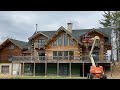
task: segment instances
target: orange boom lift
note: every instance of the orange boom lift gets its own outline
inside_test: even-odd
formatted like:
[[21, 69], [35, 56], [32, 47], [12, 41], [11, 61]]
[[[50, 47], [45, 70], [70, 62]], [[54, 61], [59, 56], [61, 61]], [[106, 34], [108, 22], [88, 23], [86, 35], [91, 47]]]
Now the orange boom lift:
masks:
[[[107, 77], [104, 73], [103, 66], [96, 66], [93, 58], [92, 54], [96, 41], [100, 39], [98, 36], [94, 36], [96, 37], [92, 38], [93, 42], [90, 53], [89, 52], [89, 57], [91, 61], [92, 65], [91, 67], [90, 65], [90, 73], [87, 74], [87, 78], [91, 79], [96, 78], [103, 79], [107, 79]], [[88, 40], [88, 42], [89, 42], [89, 41]]]

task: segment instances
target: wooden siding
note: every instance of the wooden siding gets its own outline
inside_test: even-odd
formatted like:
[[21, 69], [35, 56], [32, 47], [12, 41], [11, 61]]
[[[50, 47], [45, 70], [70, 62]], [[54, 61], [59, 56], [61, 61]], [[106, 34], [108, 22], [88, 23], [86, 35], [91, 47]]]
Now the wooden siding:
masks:
[[[46, 56], [51, 57], [53, 56], [53, 51], [74, 51], [74, 56], [77, 57], [75, 56], [80, 56], [80, 45], [78, 45], [78, 44], [73, 38], [72, 41], [73, 40], [75, 44], [72, 46], [71, 46], [68, 44], [67, 46], [65, 46], [62, 44], [63, 45], [61, 46], [52, 46], [52, 44], [50, 43], [52, 43], [58, 38], [60, 34], [65, 34], [65, 32], [63, 31], [60, 33], [56, 34], [56, 37], [52, 40], [51, 41], [45, 48], [47, 49], [45, 49], [46, 53]], [[68, 41], [69, 44], [69, 40], [70, 39], [72, 39], [71, 38], [69, 35], [68, 37], [68, 39], [69, 37]], [[65, 43], [63, 42], [64, 40], [64, 35], [62, 41], [62, 43]], [[51, 58], [50, 57], [50, 59], [51, 59]]]
[[[8, 44], [1, 49], [0, 52], [0, 62], [9, 62], [8, 59], [8, 57], [13, 56], [21, 56], [22, 54], [22, 50], [18, 47], [15, 45], [11, 43]], [[9, 49], [9, 46], [12, 45], [14, 46], [14, 49]]]
[[[96, 35], [100, 37], [100, 46], [98, 48], [94, 49], [94, 51], [98, 51], [99, 55], [99, 59], [100, 61], [104, 61], [105, 60], [105, 56], [107, 51], [107, 46], [105, 46], [106, 41], [105, 43], [106, 40], [102, 34], [101, 36], [101, 34], [94, 31], [95, 32], [90, 32], [88, 35], [92, 36], [90, 37], [95, 37]], [[86, 50], [86, 48], [84, 46], [83, 50], [83, 54], [86, 55], [88, 55], [90, 50], [89, 48], [87, 53]], [[108, 47], [108, 49], [109, 49], [109, 48]]]

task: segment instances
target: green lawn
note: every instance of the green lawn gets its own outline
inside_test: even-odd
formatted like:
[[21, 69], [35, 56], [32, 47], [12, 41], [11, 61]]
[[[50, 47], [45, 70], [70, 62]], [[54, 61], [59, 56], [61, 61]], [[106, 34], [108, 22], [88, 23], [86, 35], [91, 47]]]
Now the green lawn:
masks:
[[79, 77], [72, 77], [70, 78], [69, 76], [65, 77], [61, 76], [56, 77], [58, 76], [45, 76], [47, 77], [43, 76], [15, 76], [17, 77], [6, 78], [8, 79], [85, 79], [87, 78]]

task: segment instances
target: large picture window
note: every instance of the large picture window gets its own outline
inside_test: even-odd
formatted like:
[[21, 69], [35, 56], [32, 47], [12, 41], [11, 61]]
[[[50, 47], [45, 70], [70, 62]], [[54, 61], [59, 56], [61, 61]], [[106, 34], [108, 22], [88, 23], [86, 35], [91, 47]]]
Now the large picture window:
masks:
[[53, 42], [53, 46], [57, 46], [57, 44], [58, 40], [57, 40]]
[[68, 37], [65, 33], [64, 35], [64, 46], [67, 46], [68, 44]]
[[60, 35], [58, 41], [58, 46], [62, 46], [62, 35]]
[[72, 46], [74, 45], [74, 43], [70, 38], [69, 45]]
[[[54, 59], [58, 60], [56, 59], [60, 60], [64, 59], [62, 60], [69, 60], [67, 59], [73, 60], [74, 58], [74, 51], [53, 51], [53, 59]], [[68, 59], [68, 57], [69, 57], [69, 58]]]

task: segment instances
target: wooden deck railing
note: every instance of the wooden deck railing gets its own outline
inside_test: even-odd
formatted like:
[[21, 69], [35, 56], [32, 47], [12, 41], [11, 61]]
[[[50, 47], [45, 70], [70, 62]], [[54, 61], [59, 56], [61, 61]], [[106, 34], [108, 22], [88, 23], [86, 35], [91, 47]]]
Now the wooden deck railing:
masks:
[[13, 56], [12, 59], [12, 61], [17, 60], [22, 60], [22, 61], [26, 60], [24, 61], [28, 60], [32, 60], [36, 61], [39, 60], [37, 61], [41, 60], [39, 61], [50, 60], [81, 60], [83, 59], [79, 56], [72, 56], [68, 57], [64, 56], [66, 57], [58, 56], [48, 56], [50, 57], [42, 56], [37, 57], [33, 56]]
[[[35, 57], [35, 56], [14, 56], [12, 57], [12, 61], [38, 61], [39, 62], [40, 61], [40, 62], [45, 62], [45, 61], [48, 61], [48, 62], [57, 62], [57, 61], [60, 61], [60, 62], [68, 62], [71, 61], [72, 62], [78, 61], [79, 63], [80, 61], [87, 61], [90, 62], [90, 60], [89, 58], [88, 55], [85, 55], [81, 57], [80, 56], [70, 56], [70, 57], [66, 56], [64, 58], [63, 56], [48, 56], [48, 57], [47, 56], [39, 56], [39, 57]], [[103, 55], [101, 55], [101, 57], [103, 57], [104, 58], [104, 60], [102, 60], [102, 61], [110, 61], [110, 56], [105, 56], [103, 57]], [[101, 61], [99, 60], [100, 56], [95, 56], [93, 57], [95, 61], [95, 62]], [[108, 57], [109, 57], [109, 60]]]

